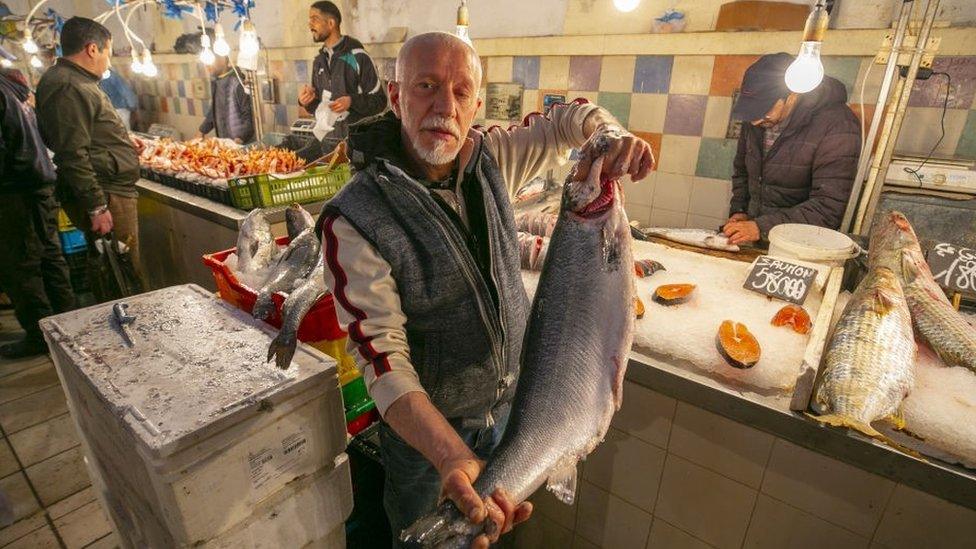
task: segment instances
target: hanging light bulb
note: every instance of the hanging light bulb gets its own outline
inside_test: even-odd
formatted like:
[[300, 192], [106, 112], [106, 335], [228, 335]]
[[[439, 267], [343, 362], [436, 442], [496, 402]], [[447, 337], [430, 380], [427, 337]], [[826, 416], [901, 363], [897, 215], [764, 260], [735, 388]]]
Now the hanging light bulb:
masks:
[[636, 9], [640, 2], [640, 0], [613, 0], [614, 6], [621, 12], [630, 12]]
[[32, 37], [32, 33], [28, 27], [24, 32], [24, 41], [22, 45], [25, 52], [29, 54], [35, 54], [39, 52], [39, 47]]
[[131, 57], [130, 68], [133, 73], [138, 74], [143, 74], [143, 65], [134, 49], [131, 52]]
[[34, 69], [39, 69], [43, 67], [43, 63], [40, 59], [40, 58], [35, 55], [32, 55], [29, 62], [31, 67], [36, 68]]
[[225, 38], [224, 30], [219, 23], [214, 26], [215, 40], [213, 46], [214, 53], [221, 56], [227, 56], [230, 52], [230, 47]]
[[785, 76], [785, 83], [790, 90], [795, 93], [805, 93], [813, 90], [823, 81], [824, 69], [820, 57], [822, 42], [829, 23], [829, 17], [823, 0], [819, 0], [811, 12], [805, 24], [803, 40], [797, 57], [787, 70]]
[[469, 16], [468, 9], [466, 5], [466, 0], [462, 0], [457, 10], [456, 31], [456, 35], [470, 45], [471, 41], [469, 35]]
[[2, 58], [1, 60], [0, 58], [0, 67], [7, 68], [9, 68], [13, 66], [13, 62], [10, 60], [6, 58]]
[[255, 56], [259, 52], [260, 46], [256, 30], [253, 24], [250, 20], [247, 20], [242, 24], [239, 44], [240, 54], [247, 56]]
[[211, 41], [209, 36], [204, 32], [201, 36], [201, 45], [202, 49], [199, 55], [199, 60], [205, 65], [209, 66], [213, 64], [215, 60], [215, 56], [211, 48]]
[[142, 55], [142, 73], [146, 76], [152, 78], [157, 76], [158, 72], [157, 68], [153, 62], [150, 51], [148, 49], [144, 49]]

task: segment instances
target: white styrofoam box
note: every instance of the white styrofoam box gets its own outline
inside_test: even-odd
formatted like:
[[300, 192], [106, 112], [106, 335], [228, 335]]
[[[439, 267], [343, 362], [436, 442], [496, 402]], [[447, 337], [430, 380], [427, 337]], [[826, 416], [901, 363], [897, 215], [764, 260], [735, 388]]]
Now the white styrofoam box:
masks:
[[[294, 481], [261, 503], [250, 517], [223, 534], [201, 545], [209, 549], [256, 549], [299, 548], [317, 541], [316, 546], [340, 549], [344, 547], [344, 522], [352, 512], [353, 500], [350, 466], [346, 454], [341, 454], [335, 461], [335, 468]], [[337, 528], [343, 531], [342, 545], [325, 544]]]
[[136, 546], [166, 547], [192, 544], [218, 535], [250, 516], [257, 504], [296, 478], [333, 468], [333, 459], [344, 451], [346, 442], [344, 418], [334, 359], [309, 347], [300, 345], [290, 370], [279, 370], [264, 360], [273, 331], [264, 324], [218, 300], [195, 285], [173, 287], [128, 298], [128, 313], [137, 317], [131, 328], [134, 345], [128, 348], [112, 315], [112, 303], [99, 305], [45, 319], [42, 326], [91, 464], [103, 479], [109, 509], [121, 537]]

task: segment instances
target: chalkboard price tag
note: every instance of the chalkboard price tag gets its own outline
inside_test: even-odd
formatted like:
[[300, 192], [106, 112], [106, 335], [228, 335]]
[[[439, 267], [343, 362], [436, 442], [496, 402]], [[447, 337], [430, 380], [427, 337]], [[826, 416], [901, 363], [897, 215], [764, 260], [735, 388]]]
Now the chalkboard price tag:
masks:
[[802, 305], [815, 281], [818, 272], [816, 268], [798, 265], [768, 256], [758, 256], [744, 284], [745, 289], [799, 305]]
[[943, 287], [951, 291], [966, 293], [976, 293], [976, 250], [947, 243], [939, 243], [930, 249], [927, 259], [935, 280]]

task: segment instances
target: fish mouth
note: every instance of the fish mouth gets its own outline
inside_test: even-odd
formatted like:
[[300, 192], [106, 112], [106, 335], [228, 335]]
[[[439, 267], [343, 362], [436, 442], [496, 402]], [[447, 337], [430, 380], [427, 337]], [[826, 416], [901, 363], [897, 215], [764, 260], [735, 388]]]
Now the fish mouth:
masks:
[[591, 219], [599, 217], [611, 209], [616, 201], [617, 193], [617, 183], [609, 179], [601, 179], [601, 187], [600, 194], [593, 200], [581, 208], [573, 211], [576, 215], [585, 219]]

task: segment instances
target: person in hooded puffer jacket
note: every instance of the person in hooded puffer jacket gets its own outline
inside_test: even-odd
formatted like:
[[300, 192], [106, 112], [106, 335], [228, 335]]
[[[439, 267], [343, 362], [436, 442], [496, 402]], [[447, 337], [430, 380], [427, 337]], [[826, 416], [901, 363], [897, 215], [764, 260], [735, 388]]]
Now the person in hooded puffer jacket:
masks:
[[803, 223], [834, 229], [839, 229], [848, 202], [857, 168], [861, 139], [858, 119], [847, 104], [847, 90], [842, 82], [827, 76], [817, 88], [804, 94], [791, 93], [785, 83], [785, 73], [794, 58], [785, 52], [763, 56], [747, 69], [732, 114], [733, 118], [743, 121], [734, 163], [730, 217], [722, 229], [733, 244], [745, 244], [768, 239], [769, 232], [774, 226], [785, 223]]

